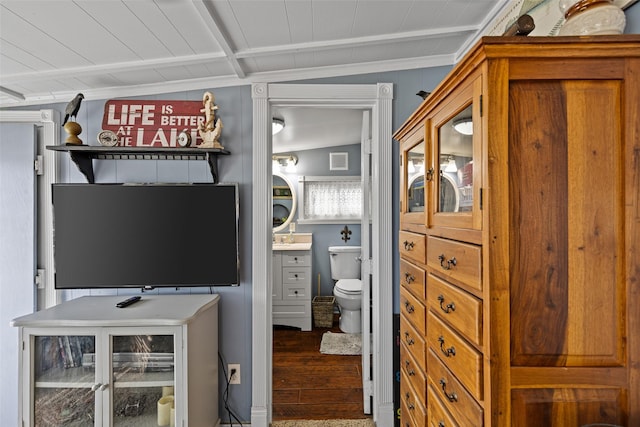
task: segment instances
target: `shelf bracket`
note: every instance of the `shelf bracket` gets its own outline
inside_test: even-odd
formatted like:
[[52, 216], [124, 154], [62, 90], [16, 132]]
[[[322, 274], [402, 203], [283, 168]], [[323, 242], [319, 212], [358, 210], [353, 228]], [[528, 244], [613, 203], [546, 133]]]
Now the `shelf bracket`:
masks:
[[209, 165], [211, 174], [213, 179], [213, 183], [216, 184], [218, 183], [218, 179], [219, 175], [218, 172], [217, 154], [207, 152], [206, 155], [206, 159]]
[[74, 151], [70, 151], [69, 153], [72, 160], [77, 166], [80, 171], [86, 178], [88, 183], [95, 184], [95, 178], [93, 169], [92, 158], [90, 154]]

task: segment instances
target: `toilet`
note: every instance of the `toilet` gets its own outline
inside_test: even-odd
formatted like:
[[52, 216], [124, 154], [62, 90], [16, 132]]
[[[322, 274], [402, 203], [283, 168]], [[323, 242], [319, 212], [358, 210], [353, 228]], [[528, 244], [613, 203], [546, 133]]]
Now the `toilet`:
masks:
[[340, 311], [339, 327], [342, 332], [349, 333], [361, 333], [361, 299], [362, 291], [360, 254], [361, 250], [360, 246], [332, 246], [328, 248], [330, 259], [331, 276], [335, 283], [333, 292]]

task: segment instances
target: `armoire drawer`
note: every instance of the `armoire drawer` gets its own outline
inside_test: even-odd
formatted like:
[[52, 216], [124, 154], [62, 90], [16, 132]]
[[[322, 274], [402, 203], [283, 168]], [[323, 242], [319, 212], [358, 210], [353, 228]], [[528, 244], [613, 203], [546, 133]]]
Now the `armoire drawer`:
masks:
[[474, 397], [479, 400], [483, 399], [483, 364], [482, 354], [476, 350], [453, 330], [447, 326], [430, 311], [428, 315], [427, 341], [428, 345], [465, 386]]
[[424, 299], [426, 294], [425, 279], [426, 275], [424, 269], [417, 266], [406, 260], [401, 258], [400, 261], [400, 284], [418, 298]]
[[427, 304], [430, 310], [435, 313], [447, 323], [457, 330], [472, 342], [480, 346], [482, 345], [482, 301], [474, 296], [443, 280], [430, 273], [427, 278], [428, 283], [427, 292]]
[[431, 386], [436, 394], [457, 423], [457, 425], [478, 427], [483, 425], [483, 409], [473, 397], [458, 380], [455, 375], [450, 372], [435, 354], [431, 348], [428, 352], [428, 359], [429, 369], [427, 377], [429, 386]]
[[400, 344], [400, 362], [402, 371], [408, 379], [416, 393], [419, 400], [426, 401], [426, 374], [413, 358], [413, 356], [403, 343]]
[[460, 281], [472, 288], [482, 292], [482, 274], [481, 247], [465, 243], [429, 236], [427, 240], [427, 266], [440, 276], [447, 277]]
[[400, 318], [400, 340], [412, 354], [415, 360], [423, 371], [426, 371], [426, 349], [424, 336], [416, 331], [416, 330], [405, 317], [401, 313]]
[[[401, 372], [400, 399], [404, 406], [403, 411], [407, 411], [409, 418], [413, 421], [413, 425], [417, 427], [426, 427], [426, 423], [427, 413], [424, 405], [425, 401], [421, 399], [414, 389], [410, 386], [408, 381], [403, 372]], [[426, 390], [424, 394], [426, 394]]]
[[438, 394], [431, 383], [429, 384], [427, 389], [428, 401], [429, 402], [427, 412], [427, 427], [458, 427], [458, 425], [445, 407]]
[[412, 324], [421, 335], [425, 335], [426, 327], [426, 310], [424, 304], [416, 298], [403, 287], [400, 289], [400, 310], [404, 315]]
[[425, 251], [426, 247], [425, 242], [425, 235], [404, 231], [399, 231], [399, 252], [401, 257], [408, 258], [416, 261], [421, 264], [425, 264]]

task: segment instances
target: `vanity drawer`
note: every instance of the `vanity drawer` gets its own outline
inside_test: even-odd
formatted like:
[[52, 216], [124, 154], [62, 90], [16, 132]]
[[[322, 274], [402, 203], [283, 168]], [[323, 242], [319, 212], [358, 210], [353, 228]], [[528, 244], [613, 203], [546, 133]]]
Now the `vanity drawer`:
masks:
[[418, 395], [409, 384], [409, 382], [402, 372], [401, 373], [400, 398], [403, 405], [403, 411], [407, 410], [410, 420], [414, 423], [411, 425], [418, 427], [426, 427], [426, 410], [424, 406], [425, 400], [421, 400]]
[[291, 267], [284, 267], [282, 277], [283, 284], [311, 284], [311, 272], [310, 268], [305, 267], [301, 268]]
[[425, 307], [422, 302], [417, 299], [403, 287], [400, 291], [400, 310], [404, 315], [412, 324], [421, 335], [425, 335], [426, 311]]
[[467, 388], [475, 398], [482, 401], [483, 395], [482, 354], [477, 351], [454, 331], [447, 326], [432, 313], [428, 313], [428, 334], [427, 339], [428, 345], [440, 358], [443, 362], [457, 377]]
[[413, 358], [413, 356], [403, 343], [400, 344], [400, 359], [401, 369], [405, 376], [411, 384], [417, 395], [417, 398], [422, 401], [426, 401], [426, 375], [422, 369]]
[[445, 407], [433, 385], [429, 384], [427, 392], [429, 405], [428, 404], [427, 417], [427, 426], [432, 427], [458, 427], [459, 423], [456, 423]]
[[428, 361], [429, 365], [428, 380], [429, 385], [436, 394], [457, 423], [462, 426], [473, 426], [475, 427], [483, 425], [483, 412], [482, 408], [449, 370], [444, 365], [431, 349], [428, 352]]
[[311, 266], [311, 256], [310, 251], [282, 251], [282, 266], [284, 267], [307, 266]]
[[400, 256], [414, 260], [422, 264], [425, 264], [425, 236], [421, 234], [404, 231], [399, 231], [399, 250]]
[[405, 288], [418, 298], [423, 299], [425, 298], [425, 276], [426, 278], [425, 270], [401, 258], [400, 261], [400, 280], [401, 286]]
[[311, 298], [308, 291], [309, 286], [294, 285], [288, 284], [283, 284], [283, 300], [310, 300]]
[[423, 335], [419, 334], [406, 318], [401, 313], [400, 320], [400, 339], [407, 349], [413, 356], [416, 362], [423, 371], [426, 371], [426, 355], [425, 351], [426, 349], [424, 337]]
[[436, 314], [461, 333], [471, 341], [480, 346], [482, 345], [482, 301], [468, 293], [448, 283], [432, 274], [429, 274], [427, 278], [428, 283], [427, 292], [427, 304], [430, 310]]
[[440, 238], [430, 236], [427, 240], [427, 264], [434, 272], [443, 277], [450, 277], [463, 283], [478, 291], [482, 291], [482, 284], [481, 273], [482, 269], [481, 258], [481, 246], [478, 246]]

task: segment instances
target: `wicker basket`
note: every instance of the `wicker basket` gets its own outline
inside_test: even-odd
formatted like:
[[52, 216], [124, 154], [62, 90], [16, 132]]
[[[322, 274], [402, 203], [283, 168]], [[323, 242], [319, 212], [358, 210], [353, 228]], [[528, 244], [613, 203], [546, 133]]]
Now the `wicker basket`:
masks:
[[315, 296], [312, 301], [312, 308], [314, 323], [314, 327], [329, 327], [329, 328], [333, 326], [333, 309], [335, 302], [335, 297], [331, 296]]

